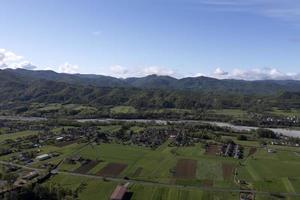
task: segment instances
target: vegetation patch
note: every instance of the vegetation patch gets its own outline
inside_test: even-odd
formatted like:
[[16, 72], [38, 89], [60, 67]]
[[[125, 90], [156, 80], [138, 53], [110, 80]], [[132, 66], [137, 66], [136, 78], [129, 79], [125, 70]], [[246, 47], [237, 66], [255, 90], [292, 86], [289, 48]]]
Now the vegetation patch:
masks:
[[176, 167], [175, 174], [174, 174], [176, 178], [184, 178], [189, 179], [195, 178], [196, 174], [197, 163], [196, 160], [186, 159], [180, 159], [177, 163]]
[[110, 110], [112, 114], [123, 114], [132, 113], [136, 113], [136, 109], [134, 107], [130, 106], [116, 106], [114, 107]]
[[102, 176], [115, 177], [119, 175], [127, 166], [127, 164], [121, 163], [110, 163], [108, 164], [96, 174], [99, 176]]

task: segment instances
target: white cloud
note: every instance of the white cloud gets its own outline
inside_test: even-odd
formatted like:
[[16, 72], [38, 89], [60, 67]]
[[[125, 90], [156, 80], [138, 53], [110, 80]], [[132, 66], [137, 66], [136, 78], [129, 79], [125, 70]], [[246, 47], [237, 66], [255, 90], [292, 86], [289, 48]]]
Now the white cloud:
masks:
[[171, 76], [175, 75], [175, 72], [171, 69], [163, 67], [157, 66], [148, 66], [150, 67], [146, 67], [142, 69], [142, 75], [146, 75], [145, 76], [154, 74], [159, 75]]
[[154, 66], [134, 67], [130, 67], [130, 68], [120, 65], [112, 65], [102, 72], [102, 74], [109, 76], [117, 77], [120, 78], [137, 77], [141, 77], [150, 75], [154, 74], [158, 75], [175, 76], [177, 75], [174, 71], [168, 68], [159, 66]]
[[211, 76], [215, 78], [226, 79], [234, 79], [253, 80], [300, 80], [300, 73], [286, 73], [282, 72], [275, 68], [256, 68], [248, 70], [244, 70], [235, 68], [237, 69], [232, 70], [232, 72], [227, 72], [223, 74], [221, 72], [225, 71], [221, 69], [215, 71], [217, 71], [221, 73], [213, 73]]
[[216, 68], [214, 72], [213, 71], [214, 76], [218, 76], [216, 77], [220, 76], [224, 76], [228, 75], [228, 72], [225, 71], [220, 68]]
[[186, 75], [183, 77], [196, 77], [207, 76], [205, 74], [198, 72], [198, 73], [190, 75]]
[[110, 73], [112, 75], [116, 77], [123, 77], [127, 75], [129, 71], [128, 70], [126, 67], [119, 65], [114, 65], [109, 67]]
[[12, 68], [14, 69], [19, 68], [28, 69], [32, 70], [36, 68], [32, 63], [27, 60], [22, 56], [18, 55], [11, 51], [9, 51], [5, 49], [0, 49], [0, 68]]
[[65, 63], [59, 66], [58, 71], [58, 72], [63, 73], [67, 73], [71, 74], [78, 73], [78, 71], [79, 67], [77, 65], [73, 65], [67, 62], [65, 62]]

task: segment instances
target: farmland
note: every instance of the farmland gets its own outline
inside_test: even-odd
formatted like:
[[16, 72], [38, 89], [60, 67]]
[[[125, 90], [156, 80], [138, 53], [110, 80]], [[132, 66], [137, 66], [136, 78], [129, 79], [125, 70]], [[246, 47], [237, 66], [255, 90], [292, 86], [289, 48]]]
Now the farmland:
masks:
[[[45, 186], [54, 185], [60, 185], [78, 193], [78, 199], [107, 199], [117, 185], [121, 183], [129, 183], [128, 189], [131, 195], [131, 199], [175, 199], [238, 199], [240, 189], [257, 191], [257, 199], [264, 199], [273, 198], [273, 194], [284, 193], [290, 200], [300, 192], [300, 151], [299, 147], [267, 144], [262, 146], [254, 133], [244, 133], [250, 140], [238, 140], [235, 133], [207, 125], [160, 125], [119, 122], [105, 124], [97, 123], [82, 126], [77, 124], [71, 124], [57, 125], [49, 127], [46, 134], [42, 131], [34, 130], [20, 131], [0, 135], [0, 140], [2, 144], [8, 147], [16, 140], [19, 144], [10, 154], [1, 156], [0, 160], [13, 162], [35, 168], [44, 169], [44, 166], [51, 166], [59, 164], [58, 168], [59, 172], [44, 183]], [[241, 146], [244, 153], [241, 159], [223, 155], [220, 150], [229, 141]], [[27, 163], [20, 159], [20, 155], [25, 156], [24, 152], [32, 152], [34, 156], [43, 154], [52, 155], [47, 160], [37, 160], [33, 157], [28, 159], [33, 160]], [[37, 136], [44, 141], [47, 137], [48, 142], [40, 143], [37, 148], [26, 144]], [[139, 135], [147, 136], [153, 133], [152, 142], [159, 145], [148, 145]], [[205, 139], [198, 139], [203, 137], [203, 126], [208, 133]], [[155, 134], [170, 134], [169, 137], [156, 137]], [[225, 134], [220, 137], [212, 137], [213, 134]], [[184, 131], [191, 130], [193, 138]], [[273, 149], [271, 154], [268, 149]]]

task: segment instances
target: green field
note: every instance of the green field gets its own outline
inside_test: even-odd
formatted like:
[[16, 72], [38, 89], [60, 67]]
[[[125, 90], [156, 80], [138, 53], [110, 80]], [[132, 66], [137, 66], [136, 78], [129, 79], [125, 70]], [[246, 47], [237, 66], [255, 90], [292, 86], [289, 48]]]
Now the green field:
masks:
[[247, 111], [246, 111], [239, 109], [221, 109], [217, 110], [210, 110], [214, 113], [220, 115], [226, 115], [236, 117], [240, 117], [245, 116], [247, 115]]
[[22, 131], [13, 133], [5, 134], [1, 134], [0, 137], [0, 142], [3, 142], [5, 140], [10, 139], [14, 140], [18, 138], [26, 137], [27, 136], [34, 135], [38, 134], [38, 131]]
[[[130, 184], [128, 189], [132, 194], [131, 200], [162, 200], [160, 199], [169, 200], [176, 200], [197, 199], [213, 200], [217, 199], [222, 200], [226, 200], [237, 199], [238, 195], [235, 193], [210, 192], [206, 191], [202, 191], [194, 189], [189, 189], [169, 187], [153, 186], [148, 186], [136, 184]], [[104, 181], [100, 179], [92, 179], [81, 177], [70, 176], [62, 175], [58, 175], [45, 184], [52, 185], [62, 185], [65, 187], [75, 190], [82, 184], [85, 185], [83, 190], [79, 194], [79, 200], [92, 200], [96, 199], [105, 200], [109, 199], [110, 195], [118, 183], [116, 182]]]
[[290, 117], [296, 116], [300, 116], [300, 110], [298, 109], [282, 110], [281, 110], [277, 108], [273, 108], [272, 111], [269, 112], [269, 113], [277, 115], [285, 116]]
[[132, 113], [136, 113], [137, 111], [134, 107], [130, 106], [117, 106], [110, 109], [110, 110], [112, 114], [125, 114]]
[[[234, 181], [232, 173], [230, 178], [225, 179], [222, 169], [222, 164], [231, 164], [238, 167], [238, 178], [247, 181], [249, 187], [259, 191], [276, 192], [288, 192], [293, 193], [299, 191], [300, 179], [300, 157], [293, 156], [295, 153], [288, 151], [278, 151], [272, 154], [268, 153], [265, 149], [259, 148], [253, 156], [243, 160], [240, 167], [236, 159], [208, 155], [204, 154], [204, 150], [201, 144], [188, 147], [169, 147], [167, 142], [155, 150], [153, 150], [143, 147], [131, 145], [113, 144], [103, 144], [92, 146], [88, 146], [77, 153], [83, 157], [95, 160], [97, 159], [102, 161], [87, 173], [95, 175], [109, 163], [120, 163], [128, 165], [118, 176], [119, 178], [128, 177], [131, 179], [169, 184], [174, 184], [194, 186], [202, 186], [208, 180], [212, 181], [213, 187], [233, 189], [238, 188]], [[158, 187], [136, 184], [130, 184], [130, 190], [133, 194], [132, 199], [225, 199], [236, 198], [237, 193], [212, 194], [208, 192], [200, 190], [188, 190], [169, 187]], [[102, 194], [104, 195], [103, 199], [107, 198], [117, 183], [113, 182], [104, 182], [101, 180], [87, 180], [88, 186], [86, 190], [80, 194], [80, 198], [85, 199], [92, 199]], [[196, 177], [193, 179], [176, 179], [170, 171], [176, 169], [176, 163], [181, 158], [197, 160], [197, 166]], [[50, 161], [56, 162], [65, 155], [71, 155], [73, 151], [85, 144], [74, 144], [62, 148], [54, 147], [44, 147], [43, 152], [50, 151], [58, 151], [63, 155]], [[61, 170], [73, 171], [79, 167], [79, 165], [70, 165], [65, 163], [61, 166]], [[68, 181], [70, 185], [78, 186], [79, 182]], [[135, 174], [136, 170], [142, 168], [140, 174]], [[62, 179], [73, 178], [67, 176]], [[269, 198], [261, 196], [260, 199]], [[51, 181], [57, 181], [57, 178]], [[64, 183], [64, 181], [57, 182]]]

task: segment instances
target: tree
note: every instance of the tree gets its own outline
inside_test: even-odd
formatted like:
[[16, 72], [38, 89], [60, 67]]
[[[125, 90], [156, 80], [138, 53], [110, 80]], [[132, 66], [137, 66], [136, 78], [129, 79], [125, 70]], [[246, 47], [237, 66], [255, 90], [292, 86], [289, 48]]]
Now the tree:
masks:
[[243, 141], [248, 140], [247, 136], [243, 135], [239, 135], [238, 134], [237, 139]]

